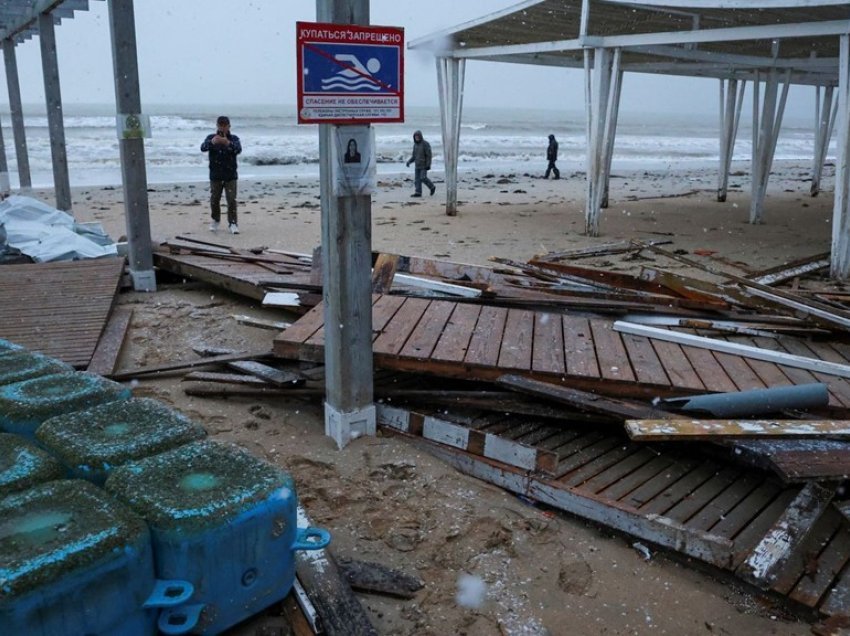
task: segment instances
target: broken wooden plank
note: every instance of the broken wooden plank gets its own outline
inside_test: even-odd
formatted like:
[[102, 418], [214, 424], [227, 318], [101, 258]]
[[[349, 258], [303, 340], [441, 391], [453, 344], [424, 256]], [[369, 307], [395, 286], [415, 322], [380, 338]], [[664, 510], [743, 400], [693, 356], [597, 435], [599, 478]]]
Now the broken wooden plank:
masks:
[[372, 294], [381, 294], [388, 293], [391, 288], [398, 264], [399, 256], [392, 254], [386, 254], [380, 253], [377, 257], [374, 264], [371, 278]]
[[[304, 550], [294, 551], [297, 577], [314, 606], [320, 618], [323, 632], [329, 636], [377, 636], [377, 632], [371, 624], [366, 613], [343, 576], [331, 552], [327, 548], [319, 550]], [[312, 525], [303, 507], [299, 505], [297, 509], [298, 528], [306, 528]]]
[[411, 287], [427, 290], [434, 293], [471, 298], [476, 298], [481, 296], [481, 291], [476, 288], [427, 279], [422, 277], [405, 274], [395, 274], [394, 282]]
[[711, 350], [775, 363], [841, 377], [850, 378], [850, 366], [771, 350], [688, 334], [617, 320], [614, 324], [614, 330], [624, 333], [643, 336], [654, 339], [703, 348]]
[[686, 419], [668, 420], [632, 419], [626, 421], [625, 427], [630, 439], [644, 441], [673, 441], [716, 440], [726, 438], [815, 438], [819, 437], [834, 438], [850, 438], [850, 420], [839, 421], [831, 420], [710, 420]]
[[499, 461], [508, 465], [527, 470], [547, 472], [553, 474], [557, 466], [558, 459], [555, 453], [522, 444], [488, 433], [480, 431], [440, 418], [378, 403], [377, 408], [378, 424], [450, 446]]
[[132, 308], [124, 307], [117, 307], [113, 311], [98, 342], [86, 371], [102, 375], [108, 375], [114, 372], [129, 327], [133, 312]]
[[271, 386], [260, 378], [250, 375], [230, 373], [194, 371], [189, 373], [183, 377], [181, 381], [206, 382], [243, 385], [265, 387]]
[[587, 280], [604, 285], [607, 288], [618, 290], [628, 290], [653, 295], [672, 296], [681, 297], [678, 293], [663, 285], [629, 274], [600, 269], [595, 269], [560, 263], [554, 263], [536, 259], [529, 260], [530, 265], [543, 268], [544, 271], [559, 272], [569, 277], [583, 281]]
[[235, 370], [248, 375], [252, 375], [278, 387], [291, 386], [299, 385], [304, 383], [304, 379], [299, 374], [289, 371], [282, 370], [251, 360], [235, 361], [226, 363], [228, 367]]
[[262, 299], [262, 305], [268, 307], [300, 307], [301, 303], [298, 292], [264, 292]]
[[277, 321], [257, 318], [245, 315], [234, 315], [232, 316], [238, 324], [264, 329], [279, 331], [283, 331], [293, 324], [289, 322]]
[[157, 375], [170, 372], [235, 361], [262, 359], [270, 356], [272, 354], [266, 350], [262, 352], [244, 353], [236, 353], [209, 357], [193, 360], [176, 362], [167, 364], [133, 369], [110, 374], [106, 376], [114, 380], [126, 380], [142, 376]]
[[611, 416], [618, 419], [629, 419], [651, 417], [655, 418], [669, 415], [670, 418], [678, 418], [676, 414], [667, 414], [654, 407], [636, 402], [604, 397], [591, 393], [515, 375], [503, 375], [498, 380], [499, 384], [517, 391], [567, 404], [578, 410]]
[[413, 599], [418, 591], [424, 587], [424, 583], [418, 578], [380, 564], [340, 557], [337, 562], [345, 578], [354, 590], [365, 592], [377, 593], [404, 599]]
[[765, 285], [746, 278], [718, 270], [701, 263], [655, 246], [647, 245], [648, 249], [672, 259], [734, 282], [743, 288], [749, 294], [760, 297], [774, 305], [778, 305], [797, 312], [805, 312], [814, 322], [838, 327], [845, 330], [850, 329], [850, 315], [829, 305], [804, 298], [798, 295]]
[[814, 480], [842, 480], [850, 476], [850, 442], [830, 440], [751, 440], [736, 440], [730, 443], [733, 449], [734, 457], [743, 459], [774, 472], [786, 483], [796, 483]]
[[815, 482], [808, 482], [792, 501], [785, 511], [756, 546], [745, 561], [738, 568], [737, 573], [747, 581], [763, 589], [770, 589], [785, 564], [795, 550], [811, 530], [835, 495], [835, 487], [822, 485]]
[[790, 262], [752, 274], [746, 277], [763, 285], [776, 285], [796, 277], [815, 272], [830, 266], [830, 253], [826, 252]]

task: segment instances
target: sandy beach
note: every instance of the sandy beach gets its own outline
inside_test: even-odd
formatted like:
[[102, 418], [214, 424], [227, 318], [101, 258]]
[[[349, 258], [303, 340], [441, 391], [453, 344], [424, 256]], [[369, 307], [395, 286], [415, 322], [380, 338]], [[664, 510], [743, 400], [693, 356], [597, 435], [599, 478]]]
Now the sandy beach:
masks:
[[[381, 180], [372, 205], [373, 249], [484, 265], [491, 256], [525, 260], [535, 254], [627, 239], [672, 241], [675, 249], [712, 249], [730, 259], [741, 260], [757, 269], [829, 249], [832, 210], [831, 169], [828, 165], [823, 185], [828, 192], [814, 198], [809, 195], [810, 169], [802, 164], [775, 165], [766, 201], [763, 225], [749, 224], [749, 178], [746, 165], [733, 167], [727, 202], [716, 202], [717, 177], [714, 169], [614, 171], [610, 188], [610, 207], [602, 213], [599, 238], [584, 236], [584, 173], [564, 173], [559, 181], [541, 179], [542, 173], [483, 171], [461, 172], [458, 216], [445, 216], [443, 174], [432, 172], [438, 190], [435, 196], [412, 200], [412, 174]], [[209, 233], [208, 183], [156, 184], [149, 187], [149, 203], [153, 238], [159, 240], [182, 234], [242, 247], [259, 246], [309, 253], [321, 241], [318, 180], [308, 177], [284, 180], [239, 180], [239, 236]], [[79, 221], [99, 221], [114, 239], [126, 234], [121, 189], [116, 187], [74, 188], [74, 213]], [[51, 204], [49, 191], [35, 193]]]
[[[462, 475], [402, 440], [383, 436], [357, 440], [341, 452], [323, 434], [321, 406], [295, 400], [191, 398], [184, 394], [179, 376], [138, 382], [134, 392], [162, 400], [202, 423], [215, 439], [234, 441], [294, 474], [300, 497], [315, 522], [331, 529], [335, 554], [388, 564], [421, 577], [426, 586], [412, 602], [365, 595], [361, 598], [380, 634], [426, 635], [709, 634], [808, 634], [811, 627], [779, 606], [745, 590], [740, 584], [671, 553], [651, 551], [648, 560], [630, 537], [527, 503], [493, 486]], [[749, 225], [748, 166], [735, 166], [726, 204], [715, 202], [715, 170], [616, 171], [611, 183], [611, 206], [603, 214], [599, 238], [584, 236], [584, 175], [564, 172], [560, 181], [542, 181], [541, 173], [462, 172], [457, 217], [445, 216], [443, 174], [433, 172], [438, 194], [412, 200], [412, 173], [382, 181], [372, 204], [373, 249], [484, 265], [492, 255], [524, 261], [539, 253], [629, 239], [670, 241], [669, 249], [714, 251], [716, 255], [756, 270], [830, 249], [832, 192], [810, 198], [808, 166], [777, 165], [768, 191], [764, 225]], [[182, 234], [243, 248], [258, 246], [308, 253], [320, 242], [319, 193], [316, 179], [239, 181], [239, 235], [208, 232], [207, 183], [150, 186], [151, 231], [158, 240]], [[135, 311], [121, 360], [121, 369], [193, 357], [192, 347], [202, 344], [248, 350], [269, 348], [274, 332], [236, 324], [234, 313], [279, 320], [292, 317], [198, 283], [170, 284], [155, 294], [124, 293], [118, 300]], [[114, 239], [125, 234], [120, 187], [74, 188], [74, 212], [78, 221], [99, 221]], [[455, 600], [459, 576], [467, 574], [484, 583], [479, 605], [462, 608]], [[638, 265], [597, 259], [594, 265], [625, 269]], [[256, 634], [250, 624], [231, 633]], [[51, 192], [35, 193], [52, 205]], [[824, 186], [831, 190], [830, 168]]]

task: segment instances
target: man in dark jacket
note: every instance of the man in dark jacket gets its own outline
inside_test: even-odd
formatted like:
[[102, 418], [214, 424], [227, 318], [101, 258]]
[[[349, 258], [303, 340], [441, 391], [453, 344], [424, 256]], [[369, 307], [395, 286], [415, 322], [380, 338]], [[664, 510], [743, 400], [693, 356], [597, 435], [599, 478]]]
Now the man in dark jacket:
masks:
[[228, 117], [220, 116], [217, 120], [217, 129], [216, 133], [208, 135], [201, 146], [201, 152], [209, 152], [210, 201], [212, 221], [209, 229], [214, 232], [219, 229], [221, 213], [221, 207], [220, 203], [223, 190], [226, 196], [228, 225], [231, 234], [238, 234], [237, 215], [237, 156], [242, 150], [239, 138], [230, 132], [230, 122]]
[[436, 187], [426, 175], [431, 166], [432, 153], [430, 144], [424, 140], [421, 131], [418, 130], [413, 133], [413, 139], [414, 143], [411, 157], [406, 164], [408, 167], [413, 162], [415, 167], [415, 177], [414, 181], [415, 191], [412, 197], [422, 197], [422, 183], [428, 187], [432, 196], [435, 194]]
[[548, 138], [549, 140], [549, 144], [547, 150], [547, 159], [548, 163], [544, 178], [548, 179], [551, 172], [554, 172], [554, 179], [560, 179], [560, 173], [556, 165], [558, 153], [558, 144], [554, 135], [550, 134]]

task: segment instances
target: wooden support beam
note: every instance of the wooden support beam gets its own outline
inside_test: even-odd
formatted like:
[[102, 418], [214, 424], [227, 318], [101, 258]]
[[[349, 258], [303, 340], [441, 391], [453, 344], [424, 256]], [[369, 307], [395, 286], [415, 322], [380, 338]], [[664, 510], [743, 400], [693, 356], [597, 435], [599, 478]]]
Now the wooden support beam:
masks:
[[625, 419], [642, 418], [648, 416], [653, 418], [664, 417], [675, 419], [681, 416], [670, 413], [666, 413], [649, 405], [618, 399], [604, 397], [591, 393], [515, 375], [503, 375], [498, 380], [499, 385], [524, 393], [566, 404], [581, 411], [605, 415], [618, 419]]
[[668, 420], [627, 420], [625, 424], [626, 431], [632, 439], [642, 441], [670, 441], [717, 440], [725, 438], [826, 438], [845, 439], [850, 438], [850, 421], [817, 420]]
[[835, 494], [835, 487], [822, 485], [815, 482], [809, 482], [799, 493], [780, 517], [756, 546], [745, 561], [739, 566], [737, 573], [747, 581], [763, 589], [769, 589], [780, 573], [783, 567], [823, 513]]

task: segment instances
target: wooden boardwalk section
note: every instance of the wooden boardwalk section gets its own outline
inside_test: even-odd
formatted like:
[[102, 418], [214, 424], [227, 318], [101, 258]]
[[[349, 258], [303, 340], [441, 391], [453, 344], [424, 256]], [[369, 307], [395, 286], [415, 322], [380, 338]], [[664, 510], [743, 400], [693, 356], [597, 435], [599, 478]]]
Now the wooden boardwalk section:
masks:
[[[436, 416], [414, 414], [406, 419], [398, 408], [379, 406], [378, 423], [423, 439], [430, 450], [462, 471], [553, 507], [628, 533], [653, 544], [670, 548], [745, 578], [746, 561], [802, 490], [801, 486], [787, 486], [767, 472], [703, 456], [681, 447], [633, 443], [619, 431], [538, 420], [518, 421], [516, 416], [484, 414], [466, 424], [451, 424]], [[804, 606], [817, 609], [827, 615], [850, 613], [850, 530], [847, 519], [831, 504], [817, 517], [807, 535], [792, 548], [767, 589]], [[528, 457], [551, 458], [544, 471], [533, 464], [522, 470], [523, 447], [535, 453]]]
[[270, 289], [276, 286], [289, 289], [314, 289], [315, 285], [310, 284], [310, 270], [309, 265], [298, 263], [297, 259], [287, 259], [281, 255], [264, 262], [249, 262], [204, 255], [171, 253], [161, 248], [154, 253], [154, 262], [157, 267], [182, 276], [202, 281], [234, 293], [257, 300], [262, 300]]
[[36, 264], [6, 265], [0, 267], [0, 337], [35, 351], [57, 358], [76, 367], [86, 367], [90, 361], [109, 317], [124, 269], [124, 258], [104, 258], [92, 260]]
[[[675, 396], [694, 393], [735, 391], [820, 382], [828, 384], [832, 407], [850, 408], [850, 383], [844, 378], [653, 339], [613, 331], [611, 320], [570, 314], [557, 314], [398, 296], [377, 295], [373, 303], [373, 350], [376, 367], [459, 378], [492, 381], [507, 373], [515, 374], [607, 395], [640, 397]], [[322, 362], [324, 338], [323, 307], [320, 303], [274, 340], [274, 353], [281, 357]], [[776, 339], [735, 337], [733, 341], [850, 365], [850, 347], [786, 337]]]

